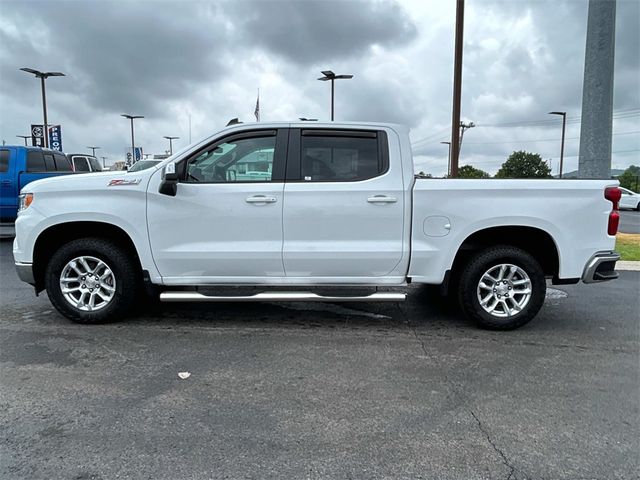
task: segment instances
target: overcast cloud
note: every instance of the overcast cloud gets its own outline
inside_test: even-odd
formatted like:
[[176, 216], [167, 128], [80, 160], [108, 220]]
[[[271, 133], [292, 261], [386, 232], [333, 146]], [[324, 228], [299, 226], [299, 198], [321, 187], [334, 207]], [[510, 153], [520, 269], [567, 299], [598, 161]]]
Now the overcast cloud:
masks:
[[[355, 79], [336, 83], [336, 120], [396, 121], [411, 126], [418, 169], [440, 176], [446, 171], [448, 130], [450, 121], [455, 2], [438, 0], [372, 1], [216, 1], [209, 2], [159, 1], [0, 1], [0, 138], [16, 144], [16, 135], [29, 133], [30, 123], [41, 123], [40, 87], [34, 78], [18, 70], [22, 67], [62, 71], [68, 76], [47, 81], [49, 123], [62, 125], [65, 152], [82, 152], [87, 145], [99, 145], [108, 163], [124, 159], [130, 131], [121, 113], [145, 115], [136, 125], [137, 142], [148, 153], [163, 153], [168, 147], [163, 135], [180, 135], [173, 148], [187, 144], [191, 116], [193, 141], [223, 127], [232, 116], [251, 122], [259, 87], [262, 120], [292, 120], [302, 116], [323, 119], [329, 116], [329, 84], [315, 80], [324, 69], [353, 74]], [[558, 169], [560, 122], [546, 113], [552, 110], [567, 110], [568, 122], [565, 171], [576, 169], [588, 0], [557, 1], [505, 0], [467, 0], [462, 116], [479, 125], [465, 134], [461, 160], [494, 173], [512, 150], [523, 149], [539, 153]], [[613, 166], [621, 168], [640, 163], [640, 1], [618, 0], [615, 69]]]

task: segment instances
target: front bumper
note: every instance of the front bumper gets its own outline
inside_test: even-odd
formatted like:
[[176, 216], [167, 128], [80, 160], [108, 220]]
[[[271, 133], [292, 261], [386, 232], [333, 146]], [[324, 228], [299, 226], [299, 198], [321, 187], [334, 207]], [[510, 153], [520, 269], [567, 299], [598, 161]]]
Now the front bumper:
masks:
[[612, 251], [598, 252], [592, 256], [586, 265], [582, 277], [583, 283], [593, 283], [616, 279], [618, 278], [619, 274], [615, 270], [615, 265], [618, 260], [620, 260], [620, 256], [617, 252]]
[[35, 286], [35, 280], [33, 272], [33, 265], [29, 263], [24, 263], [16, 262], [15, 265], [16, 271], [18, 276], [22, 281], [34, 286]]

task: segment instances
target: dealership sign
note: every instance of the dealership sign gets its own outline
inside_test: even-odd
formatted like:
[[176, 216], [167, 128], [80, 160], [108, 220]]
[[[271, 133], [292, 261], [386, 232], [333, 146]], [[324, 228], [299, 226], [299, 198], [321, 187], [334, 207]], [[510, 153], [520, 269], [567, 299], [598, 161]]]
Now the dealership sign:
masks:
[[49, 127], [49, 148], [62, 152], [62, 144], [61, 125], [53, 125]]
[[[61, 125], [49, 125], [48, 128], [49, 144], [49, 148], [59, 151], [62, 151], [62, 142]], [[38, 147], [44, 147], [44, 129], [42, 124], [31, 124], [32, 141], [32, 145]]]

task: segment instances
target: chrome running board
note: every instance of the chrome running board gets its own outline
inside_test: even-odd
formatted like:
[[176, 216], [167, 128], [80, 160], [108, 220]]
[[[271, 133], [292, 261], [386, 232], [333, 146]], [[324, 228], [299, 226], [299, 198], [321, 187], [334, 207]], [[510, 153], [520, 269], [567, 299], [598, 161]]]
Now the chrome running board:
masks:
[[249, 295], [225, 295], [221, 296], [211, 295], [204, 295], [198, 292], [170, 291], [170, 292], [161, 292], [160, 297], [161, 302], [274, 302], [279, 301], [324, 302], [367, 302], [372, 301], [395, 302], [405, 301], [406, 297], [406, 293], [388, 292], [378, 292], [362, 296], [325, 296], [307, 292], [266, 292]]

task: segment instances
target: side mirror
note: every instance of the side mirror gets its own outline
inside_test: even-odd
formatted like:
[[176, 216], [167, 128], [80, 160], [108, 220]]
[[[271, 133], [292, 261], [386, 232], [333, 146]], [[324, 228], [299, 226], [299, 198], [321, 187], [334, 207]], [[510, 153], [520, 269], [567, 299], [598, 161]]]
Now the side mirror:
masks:
[[171, 162], [165, 166], [164, 170], [162, 173], [162, 181], [159, 188], [159, 193], [171, 196], [175, 196], [177, 193], [177, 187], [179, 179], [179, 175], [177, 171], [175, 162]]
[[176, 166], [175, 162], [170, 162], [172, 163], [167, 164], [164, 171], [164, 180], [167, 181], [173, 181], [177, 182], [179, 178], [176, 170]]

